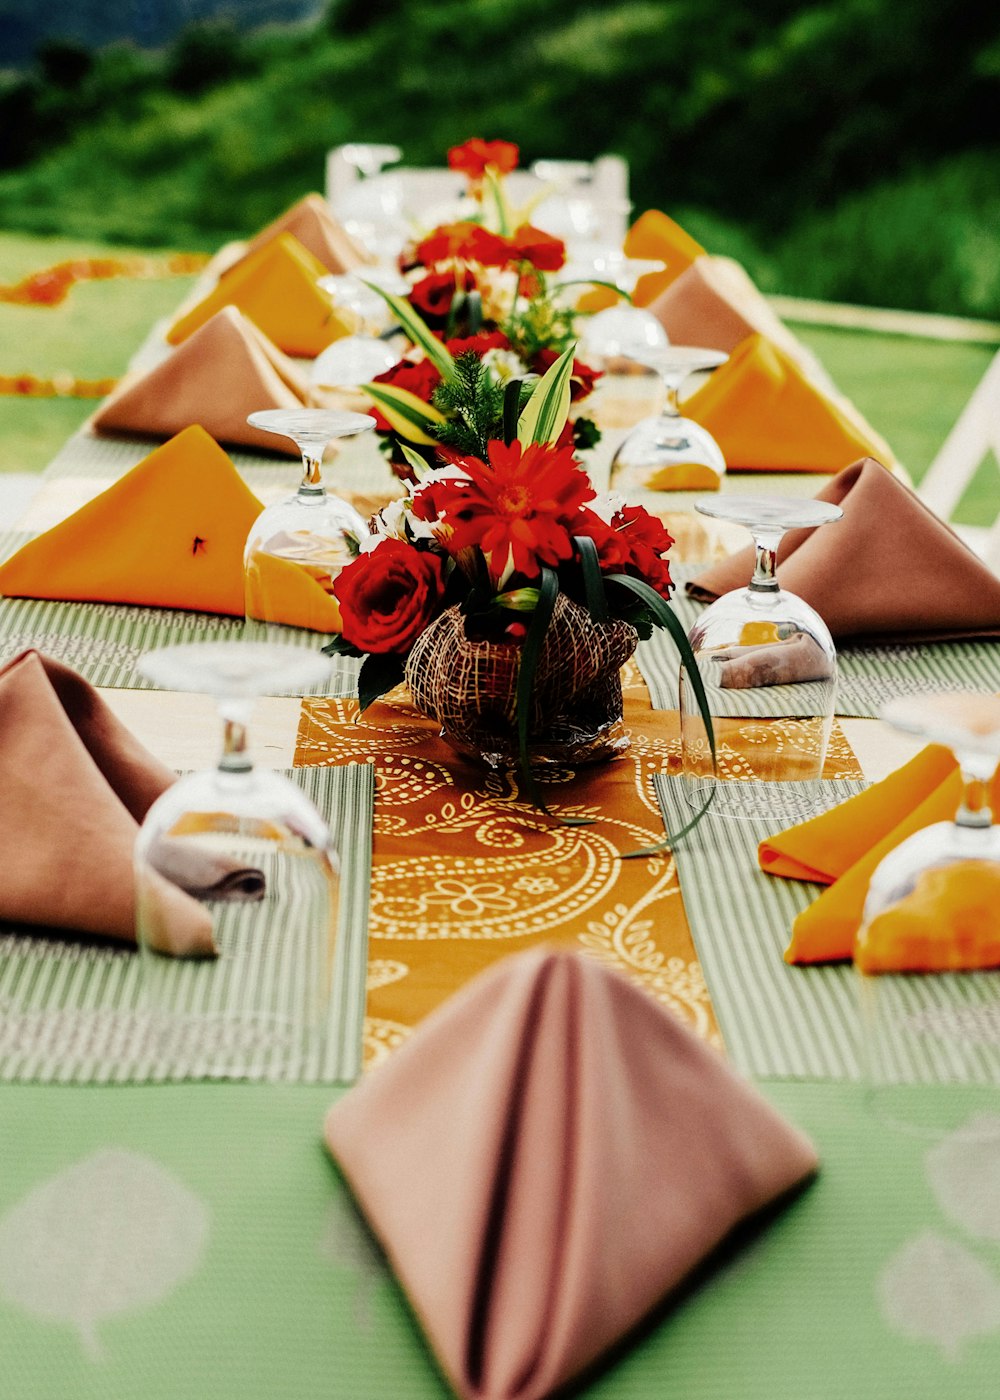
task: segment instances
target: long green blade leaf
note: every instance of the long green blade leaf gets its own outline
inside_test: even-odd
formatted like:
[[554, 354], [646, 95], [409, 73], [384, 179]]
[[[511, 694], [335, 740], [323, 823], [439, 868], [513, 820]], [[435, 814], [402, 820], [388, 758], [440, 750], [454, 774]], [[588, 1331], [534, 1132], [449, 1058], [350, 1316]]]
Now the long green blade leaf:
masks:
[[524, 381], [518, 377], [508, 381], [504, 391], [503, 412], [502, 422], [504, 442], [509, 445], [517, 438], [518, 416], [520, 405], [520, 390]]
[[390, 308], [400, 325], [414, 344], [421, 347], [445, 379], [453, 377], [455, 367], [453, 358], [442, 342], [435, 337], [408, 301], [371, 283], [365, 282], [368, 287], [382, 297]]
[[600, 568], [598, 551], [595, 542], [589, 536], [575, 536], [574, 540], [579, 556], [583, 578], [587, 609], [594, 621], [598, 623], [608, 622], [609, 613], [603, 579]]
[[571, 378], [576, 346], [572, 344], [548, 370], [535, 387], [519, 418], [517, 436], [522, 444], [551, 442], [558, 438], [568, 418], [571, 394]]
[[384, 416], [396, 432], [409, 441], [423, 445], [437, 445], [437, 440], [432, 434], [435, 425], [444, 421], [444, 415], [433, 406], [420, 399], [409, 391], [390, 385], [384, 385], [371, 382], [362, 386], [363, 391], [378, 405]]
[[[717, 752], [714, 728], [707, 696], [696, 659], [682, 624], [667, 602], [644, 581], [622, 574], [607, 575], [607, 581], [617, 583], [628, 589], [646, 605], [660, 624], [669, 630], [680, 654], [681, 660], [691, 682], [707, 736], [714, 767], [717, 772]], [[711, 805], [714, 797], [714, 787], [701, 809], [678, 833], [669, 833], [663, 843], [623, 855], [623, 860], [656, 854], [673, 847], [696, 827]]]

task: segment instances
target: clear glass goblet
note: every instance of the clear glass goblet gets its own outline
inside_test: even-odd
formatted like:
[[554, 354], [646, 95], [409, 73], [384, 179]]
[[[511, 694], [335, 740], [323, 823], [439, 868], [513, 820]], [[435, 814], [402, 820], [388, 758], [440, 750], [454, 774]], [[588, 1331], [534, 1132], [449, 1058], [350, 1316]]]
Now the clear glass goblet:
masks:
[[[247, 748], [247, 727], [254, 698], [264, 692], [303, 691], [328, 675], [329, 663], [317, 650], [244, 642], [172, 646], [143, 656], [138, 668], [161, 688], [199, 691], [215, 696], [223, 726], [222, 752], [214, 770], [184, 776], [151, 806], [136, 840], [134, 862], [142, 985], [154, 1055], [190, 1072], [209, 1077], [273, 1077], [294, 1071], [322, 1051], [331, 993], [339, 911], [339, 859], [326, 824], [298, 786], [278, 773], [254, 768]], [[177, 948], [194, 948], [195, 956], [176, 957]]]
[[[643, 362], [643, 356], [665, 349], [669, 342], [665, 329], [652, 312], [624, 301], [587, 316], [582, 325], [580, 338], [581, 354], [586, 361], [607, 370], [621, 360]], [[589, 244], [574, 250], [572, 261], [561, 277], [566, 282], [594, 280], [612, 284], [630, 295], [642, 274], [661, 268], [661, 263], [626, 258], [619, 250], [602, 245]]]
[[694, 373], [715, 369], [729, 358], [725, 352], [695, 347], [670, 345], [654, 351], [636, 353], [633, 358], [659, 374], [665, 390], [665, 401], [660, 413], [640, 421], [615, 451], [610, 470], [610, 488], [626, 492], [637, 489], [669, 491], [674, 490], [717, 490], [726, 472], [725, 459], [716, 441], [704, 427], [683, 415], [678, 400], [679, 391], [685, 380]]
[[398, 180], [382, 173], [385, 166], [394, 164], [402, 158], [402, 150], [394, 145], [374, 143], [349, 143], [338, 148], [344, 160], [357, 171], [360, 178], [348, 191], [336, 211], [344, 223], [345, 229], [381, 262], [387, 265], [393, 261], [405, 242], [402, 193]]
[[382, 339], [368, 334], [359, 333], [341, 337], [320, 354], [313, 363], [310, 372], [310, 383], [317, 389], [334, 389], [359, 388], [396, 365], [401, 358], [400, 354]]
[[396, 269], [373, 267], [357, 273], [330, 274], [319, 279], [317, 285], [331, 296], [335, 309], [348, 312], [355, 322], [355, 329], [363, 334], [380, 336], [394, 324], [392, 314], [387, 303], [376, 287], [393, 294], [403, 296], [409, 289], [409, 284]]
[[706, 608], [688, 634], [714, 727], [719, 762], [714, 766], [707, 733], [689, 671], [681, 666], [679, 702], [685, 794], [690, 805], [699, 811], [711, 797], [711, 815], [749, 819], [772, 816], [770, 783], [795, 781], [800, 787], [796, 795], [782, 794], [782, 818], [791, 821], [812, 814], [823, 806], [821, 779], [836, 699], [837, 655], [829, 630], [817, 612], [798, 596], [780, 587], [776, 572], [777, 547], [787, 529], [819, 527], [842, 518], [840, 507], [810, 499], [728, 496], [701, 498], [694, 505], [700, 513], [746, 526], [754, 536], [755, 564], [749, 585], [723, 595]]
[[1000, 697], [977, 694], [950, 693], [897, 699], [883, 709], [883, 719], [901, 731], [952, 749], [959, 765], [953, 783], [956, 807], [954, 820], [938, 822], [917, 831], [887, 855], [872, 876], [854, 952], [860, 987], [864, 1064], [870, 1105], [885, 1125], [930, 1138], [955, 1130], [969, 1138], [1000, 1138], [1000, 831], [990, 807], [990, 784], [1000, 759]]
[[330, 410], [304, 408], [259, 411], [249, 415], [248, 422], [254, 427], [292, 438], [302, 451], [303, 478], [296, 494], [266, 508], [253, 524], [244, 552], [245, 605], [248, 622], [270, 628], [287, 626], [325, 632], [339, 631], [339, 609], [332, 594], [332, 581], [357, 552], [357, 542], [367, 534], [367, 525], [358, 511], [346, 501], [327, 492], [322, 477], [322, 457], [329, 443], [370, 430], [376, 422], [370, 415]]

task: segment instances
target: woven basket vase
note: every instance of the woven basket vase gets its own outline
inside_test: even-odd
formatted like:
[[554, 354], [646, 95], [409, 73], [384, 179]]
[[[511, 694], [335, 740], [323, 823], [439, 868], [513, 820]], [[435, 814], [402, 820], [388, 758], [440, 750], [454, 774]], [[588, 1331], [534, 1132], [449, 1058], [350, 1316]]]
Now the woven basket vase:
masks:
[[[583, 608], [559, 594], [540, 654], [532, 694], [529, 734], [532, 763], [573, 766], [604, 760], [624, 751], [629, 743], [622, 721], [621, 667], [635, 651], [638, 639], [635, 629], [620, 620], [598, 625]], [[522, 655], [520, 644], [468, 640], [457, 605], [446, 610], [419, 638], [406, 663], [406, 680], [418, 710], [441, 724], [442, 735], [460, 752], [496, 768], [515, 767], [518, 761], [516, 691]]]

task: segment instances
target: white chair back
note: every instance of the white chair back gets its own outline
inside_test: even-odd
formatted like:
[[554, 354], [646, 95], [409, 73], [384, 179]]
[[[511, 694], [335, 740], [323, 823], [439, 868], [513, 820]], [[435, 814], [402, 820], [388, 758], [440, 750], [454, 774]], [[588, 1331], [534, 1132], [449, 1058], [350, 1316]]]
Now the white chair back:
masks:
[[[1000, 477], [1000, 353], [998, 351], [921, 482], [919, 494], [924, 503], [945, 520], [949, 520], [986, 456], [991, 452]], [[1000, 480], [997, 480], [994, 497], [996, 516], [991, 527], [973, 530], [959, 527], [959, 532], [996, 572], [1000, 573]]]

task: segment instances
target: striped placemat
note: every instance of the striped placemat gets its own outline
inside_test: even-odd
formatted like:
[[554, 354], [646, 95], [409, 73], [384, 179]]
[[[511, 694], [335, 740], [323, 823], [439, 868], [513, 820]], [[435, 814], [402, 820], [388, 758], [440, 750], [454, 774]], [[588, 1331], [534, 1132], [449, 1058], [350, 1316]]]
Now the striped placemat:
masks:
[[[830, 1079], [859, 1079], [867, 1055], [878, 1053], [883, 1078], [902, 1083], [1000, 1083], [1000, 973], [871, 979], [865, 986], [869, 1015], [872, 995], [879, 997], [877, 1047], [860, 1014], [862, 983], [850, 964], [790, 966], [782, 960], [793, 920], [824, 887], [762, 874], [756, 858], [759, 841], [793, 823], [804, 784], [758, 783], [767, 817], [747, 820], [708, 816], [679, 844], [674, 858], [687, 917], [728, 1053], [739, 1068], [752, 1076]], [[677, 830], [691, 818], [680, 777], [657, 776], [653, 779], [668, 830]], [[844, 779], [825, 782], [830, 807], [866, 788], [865, 782]], [[892, 1025], [905, 1028], [902, 1037], [888, 1032]]]
[[[838, 648], [838, 687], [835, 713], [845, 717], [877, 718], [884, 703], [898, 696], [964, 690], [991, 694], [1000, 691], [1000, 641], [957, 641], [929, 644], [851, 645]], [[679, 653], [666, 631], [657, 628], [650, 639], [641, 642], [636, 653], [637, 665], [648, 687], [654, 708], [669, 710], [677, 709]], [[758, 717], [802, 711], [801, 700], [794, 697], [801, 687], [770, 687], [778, 694], [771, 698], [767, 692], [727, 692], [727, 713]], [[670, 605], [688, 632], [706, 606], [690, 598], [684, 591], [684, 582], [698, 570], [694, 565], [673, 568], [678, 585]]]
[[[244, 1058], [237, 1077], [249, 1080], [285, 1079], [303, 1083], [354, 1081], [360, 1071], [366, 983], [374, 771], [367, 763], [343, 766], [298, 768], [287, 772], [328, 820], [341, 856], [339, 928], [325, 1047], [277, 1054], [272, 1037], [247, 1026], [208, 1028], [198, 1035], [182, 1034], [166, 1015], [147, 1011], [142, 1000], [142, 965], [136, 950], [38, 934], [37, 930], [0, 926], [0, 1080], [71, 1083], [127, 1083], [212, 1078], [213, 1034], [242, 1037], [238, 1049]], [[248, 977], [263, 980], [277, 1005], [294, 994], [294, 980], [310, 975], [303, 948], [295, 945], [306, 919], [294, 917], [315, 896], [307, 882], [277, 888], [276, 896], [289, 901], [288, 938], [247, 970]], [[157, 962], [157, 975], [165, 978], [170, 1003], [211, 1011], [213, 974], [219, 963], [164, 959]], [[254, 905], [227, 905], [222, 917], [233, 924], [253, 917]]]

